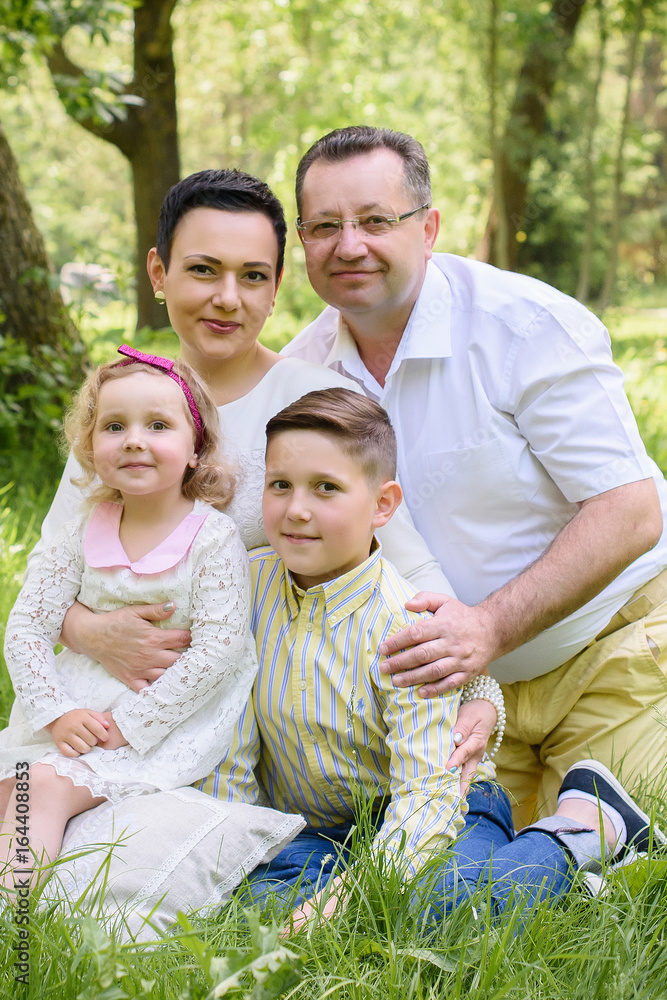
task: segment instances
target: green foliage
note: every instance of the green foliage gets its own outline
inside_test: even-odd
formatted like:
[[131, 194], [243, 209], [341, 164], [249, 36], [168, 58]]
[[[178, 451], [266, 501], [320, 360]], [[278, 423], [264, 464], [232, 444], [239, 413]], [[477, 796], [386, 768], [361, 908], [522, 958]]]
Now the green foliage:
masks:
[[36, 542], [39, 535], [39, 527], [49, 505], [57, 482], [53, 482], [50, 489], [43, 486], [39, 494], [26, 485], [19, 489], [11, 482], [0, 489], [0, 579], [3, 585], [0, 589], [0, 729], [6, 725], [14, 695], [3, 657], [5, 623], [20, 588], [28, 554]]
[[615, 359], [625, 374], [625, 388], [629, 398], [648, 452], [667, 476], [667, 363], [667, 339], [663, 334], [667, 310], [658, 308], [636, 311], [627, 309], [608, 310], [605, 316], [613, 341]]
[[107, 0], [13, 0], [0, 0], [0, 85], [6, 85], [8, 75], [22, 71], [25, 56], [44, 54], [56, 37], [61, 37], [73, 27], [78, 27], [90, 37], [102, 39], [106, 43], [110, 42], [111, 26], [122, 17], [126, 17], [134, 4], [131, 0], [125, 3]]
[[62, 424], [62, 414], [74, 388], [68, 363], [51, 348], [42, 345], [38, 350], [37, 357], [33, 357], [21, 343], [8, 336], [0, 336], [0, 473], [5, 481], [18, 472], [22, 484], [44, 484], [45, 478], [57, 476], [63, 465], [57, 443]]
[[[437, 249], [474, 254], [486, 224], [492, 181], [488, 127], [488, 1], [419, 4], [414, 0], [254, 0], [248, 5], [206, 0], [179, 0], [172, 17], [178, 84], [179, 136], [184, 174], [209, 166], [236, 166], [267, 179], [285, 203], [288, 219], [293, 220], [293, 176], [299, 156], [324, 130], [361, 120], [409, 131], [423, 141], [432, 165], [434, 202], [442, 211], [443, 225]], [[65, 114], [44, 68], [33, 59], [52, 38], [64, 36], [68, 55], [87, 71], [85, 80], [72, 80], [67, 100], [75, 116], [94, 111], [96, 121], [109, 123], [127, 111], [120, 90], [132, 74], [132, 4], [69, 0], [47, 3], [0, 0], [9, 14], [0, 41], [12, 38], [23, 56], [7, 66], [3, 121], [56, 267], [68, 260], [100, 263], [120, 275], [124, 300], [131, 301], [134, 239], [130, 171], [120, 152], [87, 133]], [[587, 119], [598, 38], [595, 4], [585, 5], [567, 68], [550, 101], [548, 128], [532, 167], [519, 267], [570, 292], [577, 286], [585, 205], [583, 181]], [[665, 137], [659, 111], [665, 92], [652, 105], [639, 95], [661, 85], [646, 61], [638, 73], [637, 108], [627, 149], [624, 189], [626, 215], [618, 293], [620, 297], [638, 281], [665, 280]], [[598, 210], [591, 290], [598, 291], [607, 265], [613, 156], [621, 115], [625, 39], [634, 5], [604, 0], [610, 34], [608, 68], [604, 79], [593, 152]], [[527, 44], [543, 26], [550, 5], [510, 0], [500, 5], [497, 95], [499, 123], [511, 105]], [[280, 314], [269, 337], [281, 343], [283, 336], [313, 318], [319, 304], [307, 285], [302, 251], [290, 227], [286, 276], [279, 298]], [[660, 20], [650, 15], [651, 44], [660, 45]], [[39, 44], [30, 48], [28, 40], [31, 17]], [[211, 49], [210, 38], [223, 42]]]
[[217, 1000], [225, 995], [240, 1000], [275, 1000], [300, 983], [302, 961], [298, 955], [280, 941], [281, 928], [273, 921], [268, 925], [261, 924], [258, 910], [242, 910], [249, 932], [249, 942], [245, 948], [228, 947], [224, 956], [217, 956], [214, 948], [205, 946], [195, 934], [192, 926], [183, 914], [179, 914], [179, 923], [186, 933], [181, 936], [182, 944], [191, 951], [212, 988], [205, 1000]]

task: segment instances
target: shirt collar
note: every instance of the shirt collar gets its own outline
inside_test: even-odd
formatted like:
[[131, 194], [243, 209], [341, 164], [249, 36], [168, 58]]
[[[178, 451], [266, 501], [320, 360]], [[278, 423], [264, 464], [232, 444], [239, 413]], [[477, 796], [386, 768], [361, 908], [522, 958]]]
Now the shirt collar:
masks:
[[450, 357], [452, 353], [451, 334], [451, 287], [445, 274], [430, 260], [427, 265], [425, 277], [419, 296], [410, 316], [394, 360], [399, 362], [405, 359], [444, 358]]
[[119, 538], [119, 528], [123, 508], [122, 504], [107, 502], [97, 505], [86, 527], [84, 542], [84, 556], [87, 564], [94, 568], [128, 568], [138, 574], [156, 574], [172, 568], [186, 556], [197, 534], [208, 516], [209, 508], [196, 502], [192, 512], [183, 519], [166, 539], [140, 559], [132, 563], [125, 552]]
[[[392, 374], [404, 360], [415, 359], [447, 358], [451, 356], [451, 287], [445, 275], [431, 259], [427, 265], [424, 281], [417, 300], [412, 310], [388, 375]], [[337, 331], [328, 355], [323, 363], [328, 367], [338, 363], [349, 375], [358, 380], [367, 381], [369, 374], [361, 359], [355, 342], [340, 312], [334, 312], [332, 321]]]
[[308, 597], [322, 598], [324, 602], [324, 617], [330, 625], [334, 625], [355, 612], [363, 604], [367, 601], [378, 584], [381, 572], [381, 563], [382, 551], [381, 544], [374, 538], [368, 559], [347, 573], [328, 582], [314, 586], [305, 591], [296, 584], [285, 566], [285, 591], [291, 619], [297, 616], [304, 599]]

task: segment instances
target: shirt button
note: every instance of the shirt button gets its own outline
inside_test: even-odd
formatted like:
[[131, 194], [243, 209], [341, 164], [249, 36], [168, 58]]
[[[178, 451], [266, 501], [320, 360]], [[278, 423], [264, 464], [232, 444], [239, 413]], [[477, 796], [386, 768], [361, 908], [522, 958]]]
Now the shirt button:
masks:
[[307, 681], [303, 680], [299, 681], [299, 686], [300, 690], [305, 691], [307, 688]]
[[314, 734], [310, 734], [310, 735], [309, 739], [312, 744], [316, 744], [317, 742], [317, 736]]
[[306, 624], [306, 631], [311, 632], [313, 631], [314, 627], [314, 625], [310, 622]]

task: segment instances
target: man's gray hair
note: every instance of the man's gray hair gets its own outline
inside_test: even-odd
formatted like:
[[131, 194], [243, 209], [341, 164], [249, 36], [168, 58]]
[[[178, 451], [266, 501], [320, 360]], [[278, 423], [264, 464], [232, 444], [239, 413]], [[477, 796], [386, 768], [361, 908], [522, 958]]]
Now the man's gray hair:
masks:
[[398, 154], [403, 161], [404, 170], [403, 177], [406, 189], [416, 200], [418, 205], [431, 204], [431, 190], [429, 166], [425, 151], [420, 143], [409, 135], [387, 129], [363, 125], [356, 125], [334, 130], [321, 138], [304, 154], [297, 169], [296, 178], [296, 199], [298, 211], [301, 216], [303, 187], [307, 171], [316, 160], [323, 159], [328, 162], [342, 162], [354, 156], [366, 154], [378, 149], [388, 149]]

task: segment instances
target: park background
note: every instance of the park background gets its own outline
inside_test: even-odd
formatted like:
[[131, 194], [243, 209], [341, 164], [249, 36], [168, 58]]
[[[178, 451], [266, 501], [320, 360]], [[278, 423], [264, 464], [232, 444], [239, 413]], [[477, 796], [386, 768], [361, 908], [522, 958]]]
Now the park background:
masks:
[[[0, 573], [0, 623], [3, 627], [63, 464], [58, 442], [62, 411], [88, 365], [111, 358], [120, 341], [175, 356], [178, 342], [152, 298], [143, 263], [154, 238], [158, 207], [169, 185], [196, 169], [233, 166], [262, 176], [282, 199], [290, 226], [285, 279], [263, 340], [277, 349], [316, 315], [320, 304], [309, 286], [294, 223], [293, 178], [299, 158], [322, 133], [349, 123], [367, 123], [410, 132], [422, 141], [432, 166], [433, 200], [444, 220], [436, 249], [474, 257], [539, 277], [584, 301], [606, 321], [648, 452], [667, 472], [667, 160], [666, 3], [662, 0], [269, 0], [148, 0], [137, 4], [100, 0], [0, 0]], [[591, 901], [579, 892], [554, 913], [539, 907], [518, 937], [514, 920], [495, 928], [468, 909], [449, 921], [440, 939], [427, 945], [406, 928], [400, 883], [375, 868], [360, 847], [359, 907], [294, 949], [303, 958], [300, 983], [286, 975], [295, 958], [276, 958], [276, 973], [261, 985], [262, 954], [281, 951], [270, 934], [249, 934], [235, 911], [202, 927], [212, 951], [255, 968], [230, 987], [231, 995], [376, 997], [571, 997], [667, 997], [667, 863], [636, 866], [612, 879], [609, 896]], [[114, 941], [82, 906], [69, 919], [49, 913], [36, 918], [39, 940], [30, 997], [204, 997], [212, 987], [209, 953], [172, 937], [152, 952]], [[63, 306], [59, 272], [72, 261], [105, 272], [97, 287], [65, 290], [70, 306]], [[0, 945], [4, 996], [13, 994], [10, 932]], [[6, 720], [13, 694], [4, 666], [0, 663], [0, 724]], [[646, 789], [646, 802], [666, 810], [660, 790]]]

